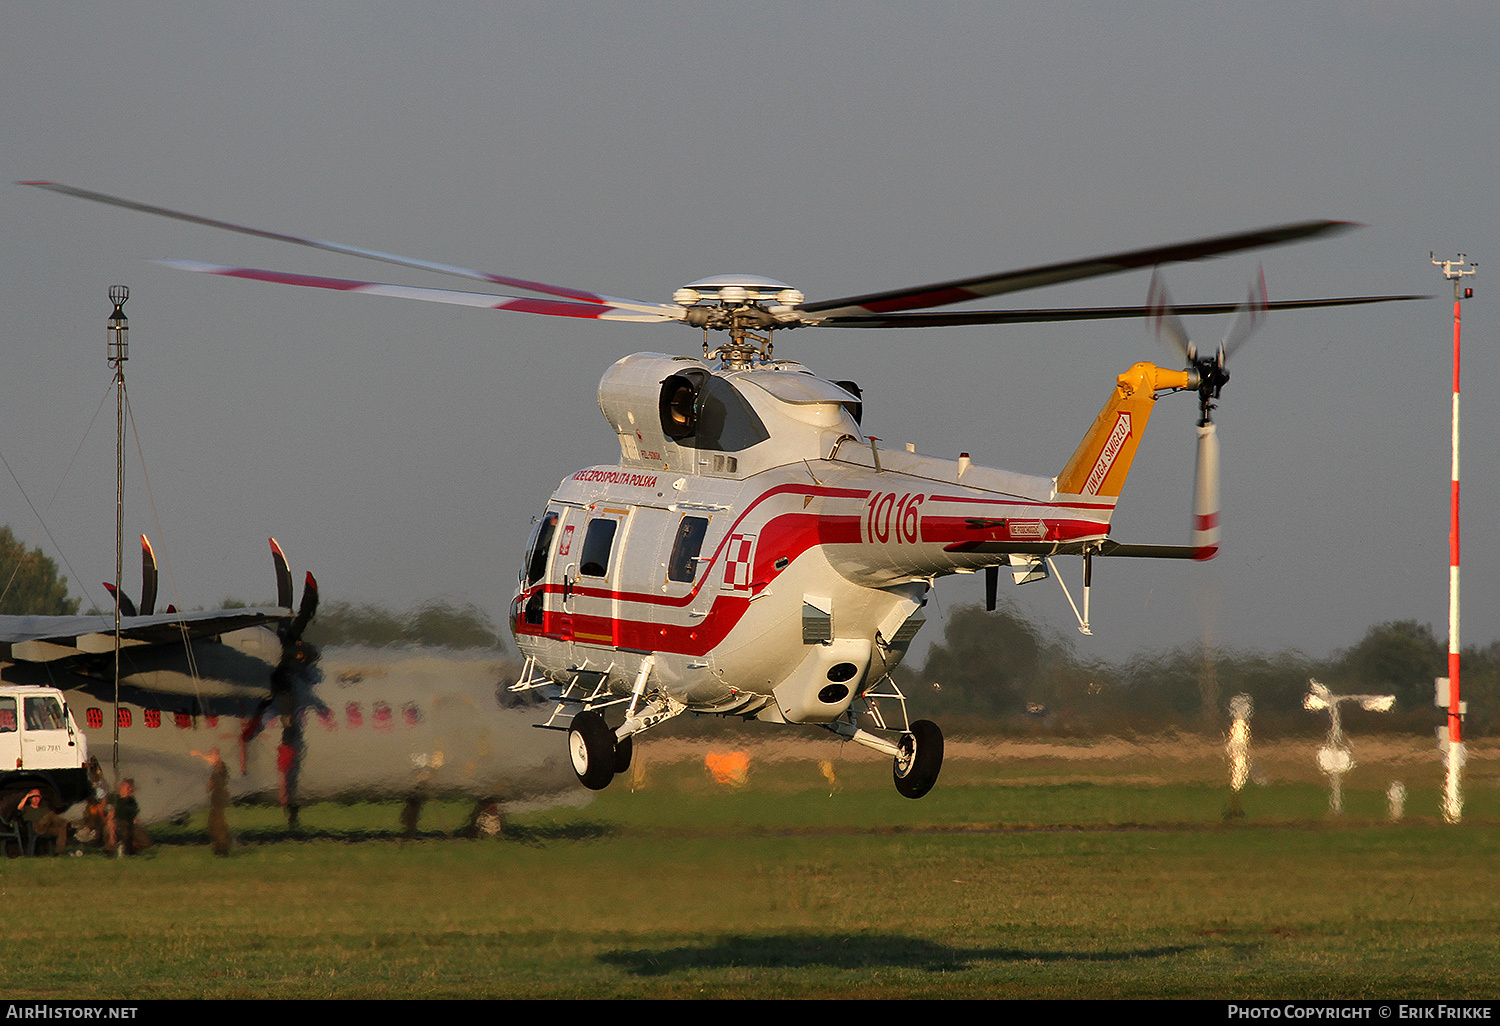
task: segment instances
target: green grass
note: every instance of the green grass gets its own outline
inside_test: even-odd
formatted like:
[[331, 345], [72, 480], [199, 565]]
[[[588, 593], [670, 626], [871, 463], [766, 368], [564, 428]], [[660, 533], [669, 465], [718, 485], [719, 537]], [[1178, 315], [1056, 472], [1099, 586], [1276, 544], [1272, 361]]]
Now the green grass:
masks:
[[277, 809], [231, 809], [242, 843], [227, 860], [209, 853], [200, 822], [155, 831], [161, 843], [133, 861], [99, 857], [0, 861], [0, 892], [10, 910], [7, 989], [13, 998], [328, 997], [905, 997], [1490, 998], [1500, 995], [1500, 815], [1495, 788], [1471, 787], [1461, 827], [1416, 814], [1430, 796], [1414, 789], [1407, 822], [1387, 823], [1382, 780], [1347, 790], [1345, 817], [1328, 817], [1326, 789], [1293, 780], [1245, 792], [1245, 818], [1225, 821], [1228, 791], [1184, 772], [1156, 785], [1102, 784], [1096, 766], [1044, 785], [998, 779], [990, 766], [952, 761], [939, 787], [919, 803], [896, 797], [883, 763], [841, 764], [835, 790], [805, 761], [759, 767], [743, 789], [711, 785], [695, 762], [655, 766], [637, 793], [622, 779], [591, 803], [513, 817], [502, 840], [464, 841], [443, 836], [466, 819], [463, 805], [430, 803], [419, 841], [399, 840], [399, 805], [320, 805], [304, 810], [302, 836], [287, 834]]

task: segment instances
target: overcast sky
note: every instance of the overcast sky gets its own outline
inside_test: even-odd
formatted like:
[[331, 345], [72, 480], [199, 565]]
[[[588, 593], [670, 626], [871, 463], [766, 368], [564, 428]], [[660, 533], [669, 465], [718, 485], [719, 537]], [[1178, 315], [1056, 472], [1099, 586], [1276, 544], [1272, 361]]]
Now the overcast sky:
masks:
[[[1075, 636], [1080, 653], [1108, 659], [1213, 635], [1221, 645], [1324, 653], [1353, 644], [1373, 622], [1416, 618], [1446, 637], [1451, 291], [1428, 258], [1465, 252], [1481, 265], [1464, 318], [1464, 642], [1500, 638], [1495, 295], [1500, 8], [1475, 0], [1426, 7], [1388, 0], [1192, 5], [1172, 3], [760, 3], [719, 10], [696, 3], [89, 2], [5, 4], [0, 44], [1, 453], [38, 509], [57, 491], [45, 537], [9, 474], [0, 477], [0, 519], [65, 561], [74, 592], [99, 603], [113, 570], [114, 438], [105, 338], [110, 284], [131, 286], [129, 385], [152, 494], [132, 454], [126, 532], [150, 534], [171, 562], [179, 605], [274, 596], [265, 539], [274, 533], [331, 598], [406, 605], [436, 596], [480, 603], [502, 623], [530, 520], [566, 473], [619, 456], [594, 394], [610, 362], [635, 350], [696, 354], [702, 337], [690, 329], [553, 319], [188, 275], [146, 262], [166, 257], [462, 289], [455, 280], [146, 217], [8, 183], [44, 178], [258, 226], [653, 302], [706, 275], [744, 271], [778, 278], [818, 300], [1319, 217], [1365, 222], [1356, 234], [1167, 270], [1179, 302], [1235, 301], [1261, 261], [1272, 298], [1422, 292], [1433, 302], [1279, 315], [1236, 358], [1219, 416], [1224, 472], [1223, 554], [1211, 565], [1112, 560], [1096, 570], [1093, 638]], [[1141, 358], [1173, 363], [1139, 322], [878, 331], [801, 331], [777, 338], [777, 353], [865, 387], [867, 429], [892, 444], [1047, 476], [1057, 473], [1122, 371]], [[1195, 403], [1180, 395], [1160, 403], [1123, 496], [1113, 535], [1126, 542], [1188, 541]], [[1145, 271], [1003, 298], [1018, 306], [1142, 303], [1149, 275]], [[1051, 628], [1072, 634], [1072, 613], [1053, 582], [1008, 591]], [[982, 577], [941, 581], [939, 606], [982, 600]], [[1216, 343], [1227, 317], [1188, 322], [1196, 338]]]

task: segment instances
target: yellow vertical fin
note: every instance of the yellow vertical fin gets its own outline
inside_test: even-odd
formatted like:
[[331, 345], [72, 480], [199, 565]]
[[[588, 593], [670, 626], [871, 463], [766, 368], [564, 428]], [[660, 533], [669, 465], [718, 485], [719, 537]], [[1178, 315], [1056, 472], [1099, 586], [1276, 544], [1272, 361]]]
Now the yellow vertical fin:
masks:
[[1188, 372], [1164, 369], [1143, 361], [1118, 377], [1116, 388], [1058, 478], [1057, 493], [1117, 497], [1121, 491], [1155, 402], [1155, 393], [1160, 390], [1186, 388], [1189, 384]]

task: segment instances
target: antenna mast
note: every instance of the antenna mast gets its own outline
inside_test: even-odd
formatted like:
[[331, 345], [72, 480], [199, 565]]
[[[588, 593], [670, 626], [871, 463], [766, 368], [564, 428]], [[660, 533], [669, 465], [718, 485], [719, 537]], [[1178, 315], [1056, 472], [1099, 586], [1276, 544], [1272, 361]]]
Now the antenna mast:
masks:
[[1476, 273], [1477, 264], [1468, 262], [1466, 255], [1461, 253], [1455, 260], [1438, 260], [1430, 253], [1433, 264], [1441, 267], [1445, 278], [1453, 282], [1454, 294], [1453, 319], [1452, 442], [1450, 500], [1450, 531], [1448, 693], [1447, 732], [1439, 731], [1439, 746], [1444, 754], [1446, 773], [1443, 813], [1446, 822], [1459, 823], [1462, 809], [1461, 770], [1466, 755], [1461, 740], [1462, 705], [1460, 695], [1460, 537], [1459, 522], [1460, 478], [1459, 451], [1461, 300], [1473, 296], [1472, 288], [1462, 288], [1462, 278]]
[[109, 297], [115, 307], [108, 323], [107, 359], [114, 369], [117, 395], [117, 484], [114, 637], [114, 719], [112, 772], [117, 784], [119, 779], [119, 718], [121, 630], [121, 592], [123, 561], [123, 517], [125, 422], [126, 394], [123, 365], [128, 359], [128, 320], [122, 308], [129, 297], [128, 286], [110, 286]]

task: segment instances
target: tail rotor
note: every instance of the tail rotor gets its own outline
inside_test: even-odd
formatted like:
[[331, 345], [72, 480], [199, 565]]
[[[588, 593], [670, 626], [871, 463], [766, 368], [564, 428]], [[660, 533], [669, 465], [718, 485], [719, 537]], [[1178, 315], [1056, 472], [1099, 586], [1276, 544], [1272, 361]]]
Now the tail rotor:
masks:
[[1192, 342], [1173, 306], [1168, 291], [1159, 271], [1154, 271], [1148, 295], [1148, 317], [1159, 339], [1183, 357], [1188, 369], [1196, 378], [1200, 409], [1199, 427], [1211, 426], [1213, 410], [1229, 377], [1227, 362], [1230, 355], [1247, 341], [1264, 320], [1269, 307], [1263, 272], [1260, 268], [1250, 284], [1246, 301], [1236, 309], [1236, 316], [1222, 342], [1212, 354], [1202, 353]]
[[1219, 445], [1212, 413], [1229, 378], [1227, 359], [1250, 338], [1264, 320], [1269, 307], [1263, 272], [1259, 267], [1250, 284], [1245, 302], [1237, 308], [1234, 319], [1222, 342], [1212, 354], [1203, 353], [1194, 345], [1176, 312], [1160, 272], [1153, 272], [1148, 298], [1148, 318], [1160, 340], [1182, 356], [1198, 393], [1200, 411], [1197, 426], [1197, 447], [1193, 518], [1193, 537], [1194, 559], [1209, 560], [1218, 552], [1220, 533]]

